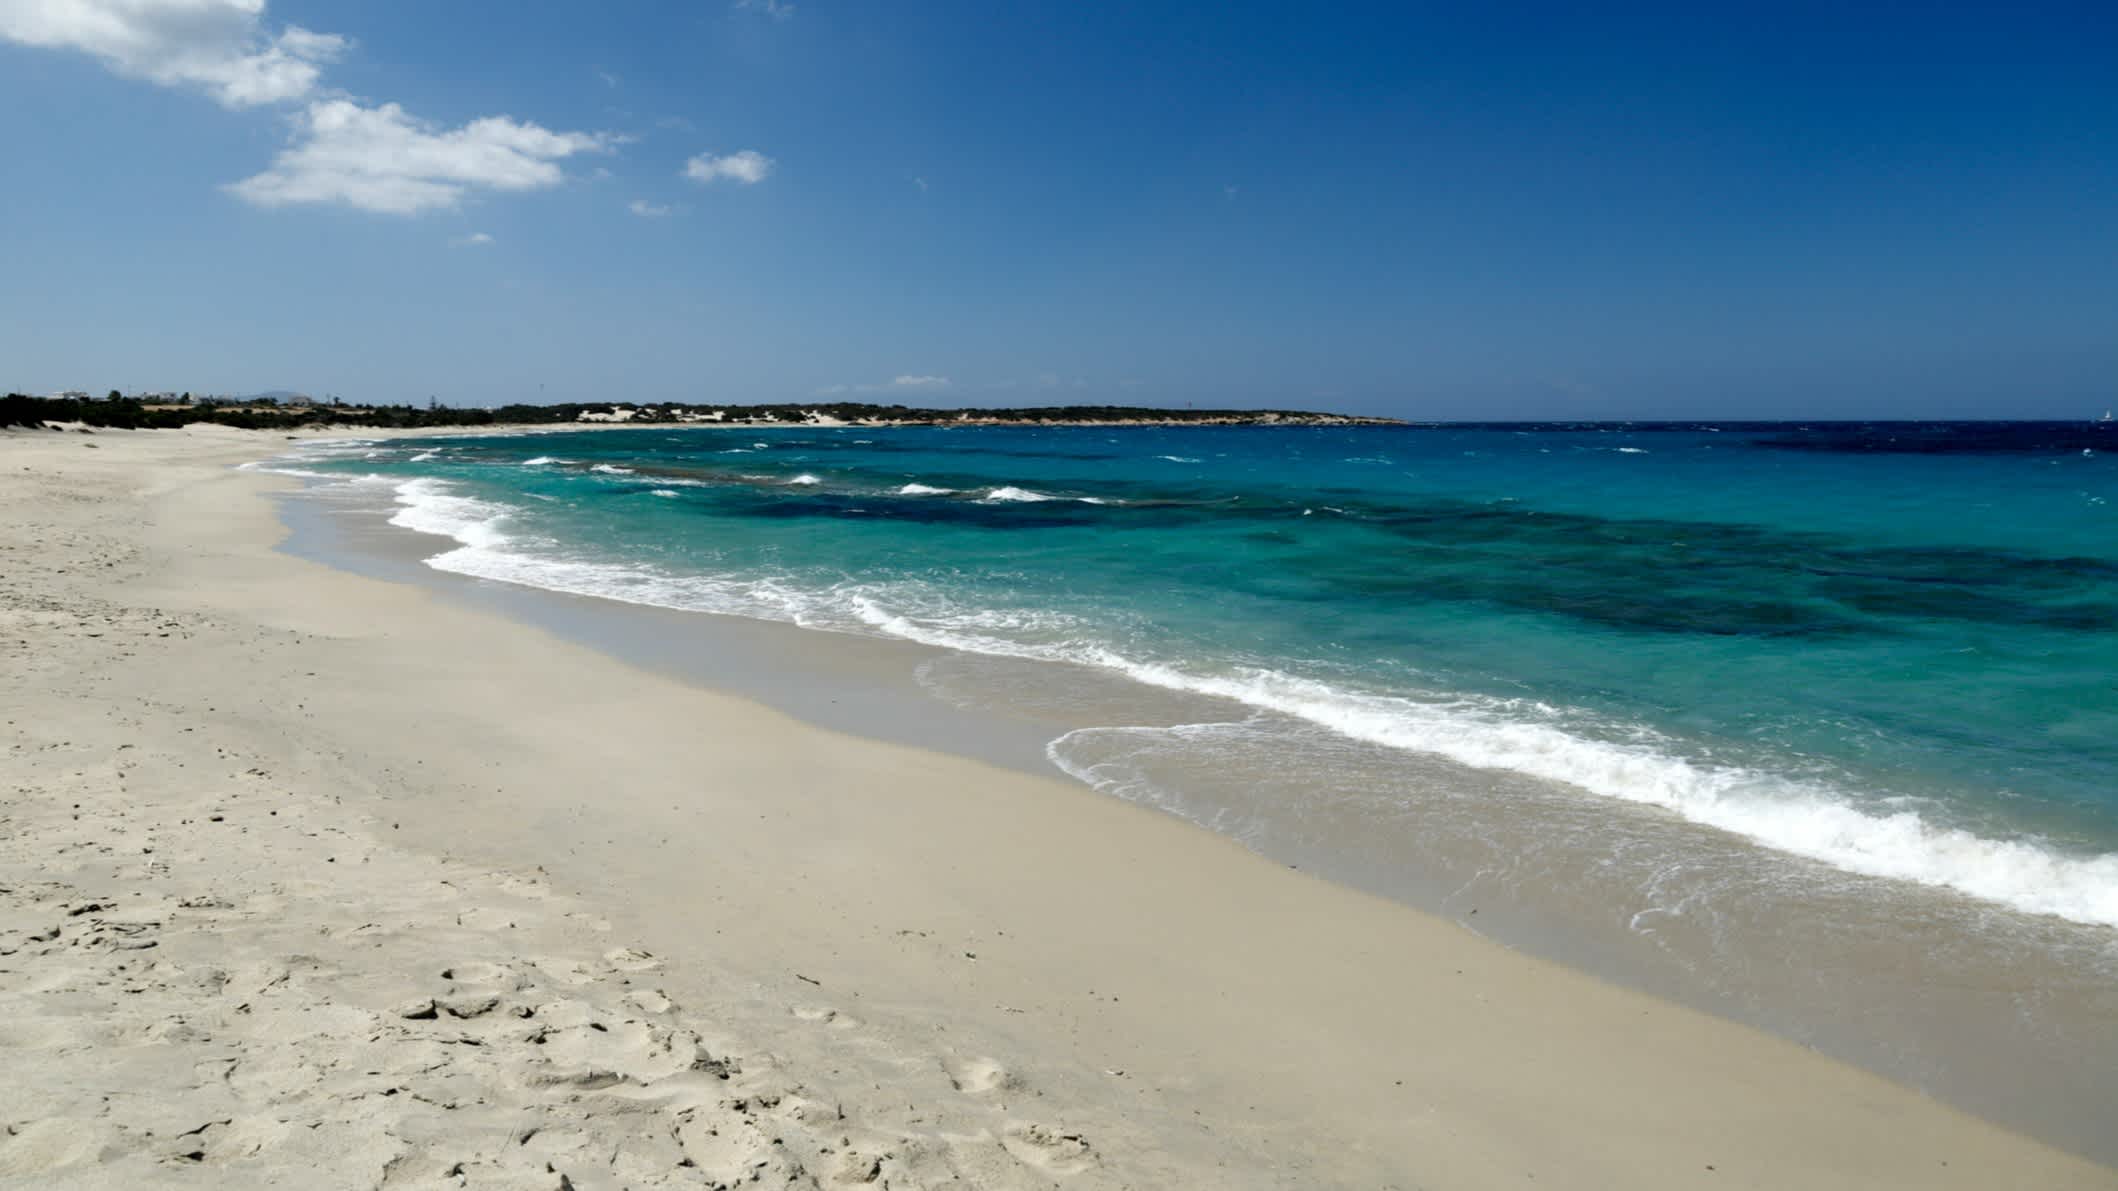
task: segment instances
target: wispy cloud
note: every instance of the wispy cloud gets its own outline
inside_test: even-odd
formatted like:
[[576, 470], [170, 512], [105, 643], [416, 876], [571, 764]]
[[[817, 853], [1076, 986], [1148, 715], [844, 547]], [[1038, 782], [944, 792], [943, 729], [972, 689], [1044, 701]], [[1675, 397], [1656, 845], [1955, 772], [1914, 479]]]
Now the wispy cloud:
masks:
[[922, 176], [915, 176], [910, 180], [923, 194], [929, 190], [929, 184], [927, 179]]
[[953, 383], [947, 376], [904, 374], [883, 383], [841, 384], [828, 385], [813, 390], [815, 396], [834, 396], [852, 393], [867, 394], [883, 392], [928, 391], [951, 388]]
[[83, 52], [96, 57], [115, 73], [164, 85], [199, 88], [227, 107], [244, 107], [301, 99], [316, 90], [323, 63], [333, 61], [351, 47], [349, 39], [289, 25], [274, 36], [263, 29], [261, 0], [0, 0], [0, 38], [35, 47]]
[[630, 201], [627, 208], [633, 215], [645, 218], [660, 218], [669, 216], [675, 213], [675, 208], [668, 205], [655, 204], [644, 199], [635, 199]]
[[352, 48], [350, 38], [289, 25], [272, 31], [265, 22], [267, 0], [0, 0], [0, 41], [91, 54], [116, 74], [204, 92], [228, 108], [300, 103], [291, 116], [295, 136], [265, 171], [226, 187], [231, 193], [256, 205], [272, 207], [309, 203], [335, 203], [375, 212], [408, 215], [456, 207], [474, 189], [518, 191], [554, 186], [565, 177], [557, 162], [576, 154], [610, 149], [623, 139], [602, 133], [558, 132], [500, 115], [478, 119], [451, 130], [420, 121], [394, 103], [368, 104], [328, 92], [322, 85], [322, 68]]
[[596, 68], [593, 73], [608, 87], [614, 89], [620, 86], [622, 82], [622, 76], [607, 70]]
[[792, 18], [796, 10], [796, 6], [786, 0], [734, 0], [733, 8], [740, 11], [750, 11], [760, 13], [775, 20], [784, 21]]
[[451, 247], [464, 247], [487, 246], [495, 242], [494, 237], [484, 232], [476, 232], [469, 235], [455, 238], [450, 241]]
[[456, 208], [471, 189], [522, 191], [555, 186], [565, 178], [558, 161], [580, 153], [606, 151], [619, 141], [608, 134], [557, 132], [504, 117], [486, 117], [449, 130], [416, 120], [395, 103], [369, 109], [349, 100], [337, 99], [310, 104], [296, 119], [297, 139], [263, 172], [227, 188], [252, 204], [269, 207], [306, 203], [340, 203], [371, 212], [406, 215]]
[[705, 185], [723, 179], [731, 180], [744, 185], [752, 185], [762, 181], [773, 171], [776, 162], [753, 150], [742, 150], [722, 157], [703, 153], [689, 159], [683, 171], [684, 177]]

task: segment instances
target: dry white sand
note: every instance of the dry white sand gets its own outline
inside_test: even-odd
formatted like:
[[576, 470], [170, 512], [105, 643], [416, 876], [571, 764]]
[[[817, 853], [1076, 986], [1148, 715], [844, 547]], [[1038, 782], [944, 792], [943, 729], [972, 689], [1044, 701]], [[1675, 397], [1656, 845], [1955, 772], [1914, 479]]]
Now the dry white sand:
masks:
[[273, 552], [272, 478], [228, 468], [281, 446], [273, 437], [199, 428], [188, 432], [0, 433], [0, 1185], [48, 1187], [1493, 1187], [2113, 1187], [2115, 1175], [1796, 1046], [1505, 950], [1440, 921], [1281, 869], [1198, 829], [1061, 783], [822, 731], [746, 702], [698, 690], [417, 590], [338, 573]]

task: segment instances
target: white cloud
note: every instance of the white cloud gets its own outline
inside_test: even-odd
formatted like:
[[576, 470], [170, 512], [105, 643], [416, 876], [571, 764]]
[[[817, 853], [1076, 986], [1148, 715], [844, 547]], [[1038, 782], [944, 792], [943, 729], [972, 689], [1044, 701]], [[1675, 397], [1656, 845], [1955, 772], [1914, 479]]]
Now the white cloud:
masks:
[[628, 209], [633, 215], [645, 218], [660, 218], [673, 214], [675, 209], [671, 206], [652, 203], [644, 199], [634, 199], [628, 205]]
[[557, 162], [576, 153], [609, 149], [623, 139], [606, 134], [557, 132], [502, 116], [482, 118], [450, 130], [416, 120], [395, 103], [372, 106], [341, 97], [319, 98], [322, 65], [340, 57], [352, 44], [346, 37], [289, 26], [270, 32], [264, 21], [267, 0], [0, 0], [0, 40], [90, 54], [120, 75], [202, 90], [230, 108], [299, 101], [294, 143], [278, 155], [267, 170], [226, 188], [253, 204], [341, 203], [372, 211], [405, 215], [456, 207], [472, 189], [527, 190], [557, 185], [565, 177]]
[[912, 183], [923, 193], [929, 191], [929, 184], [927, 179], [922, 176], [916, 176], [912, 179]]
[[336, 60], [351, 44], [345, 37], [289, 26], [272, 35], [263, 27], [264, 0], [0, 0], [0, 38], [39, 48], [74, 50], [95, 56], [116, 73], [164, 85], [197, 87], [228, 107], [252, 106], [306, 98], [317, 88], [321, 64]]
[[450, 240], [451, 246], [458, 247], [488, 246], [494, 243], [494, 237], [487, 233], [477, 232], [466, 236]]
[[618, 74], [598, 68], [594, 71], [595, 75], [609, 87], [614, 89], [620, 86], [622, 79]]
[[553, 187], [565, 178], [558, 161], [578, 153], [606, 150], [617, 141], [607, 134], [556, 132], [505, 117], [484, 117], [454, 129], [442, 129], [411, 117], [394, 103], [371, 108], [343, 99], [312, 103], [297, 119], [297, 143], [282, 151], [267, 170], [227, 188], [254, 205], [273, 207], [302, 203], [341, 203], [372, 212], [409, 215], [458, 206], [467, 192], [479, 188], [516, 191]]
[[743, 150], [724, 156], [717, 156], [702, 153], [689, 159], [683, 172], [683, 177], [702, 183], [709, 183], [725, 178], [747, 185], [758, 183], [766, 178], [774, 168], [774, 161], [753, 150]]
[[952, 386], [951, 378], [935, 375], [898, 375], [887, 383], [835, 384], [814, 389], [814, 395], [829, 396], [851, 393], [864, 394], [911, 389], [918, 390], [944, 389]]
[[786, 0], [735, 0], [733, 7], [738, 10], [746, 10], [759, 12], [773, 19], [782, 21], [790, 19], [796, 11], [796, 6]]

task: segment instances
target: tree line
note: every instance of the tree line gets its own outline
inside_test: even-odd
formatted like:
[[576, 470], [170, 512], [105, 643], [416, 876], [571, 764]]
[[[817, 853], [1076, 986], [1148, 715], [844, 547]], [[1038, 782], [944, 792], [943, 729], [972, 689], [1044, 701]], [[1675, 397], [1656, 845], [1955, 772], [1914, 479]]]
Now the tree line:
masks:
[[[612, 403], [510, 404], [492, 408], [460, 408], [438, 405], [274, 405], [206, 400], [174, 406], [116, 395], [100, 401], [9, 394], [0, 400], [0, 426], [39, 426], [48, 422], [78, 422], [89, 426], [132, 429], [176, 428], [201, 422], [260, 430], [336, 427], [433, 428], [576, 423], [584, 412], [608, 416], [621, 406]], [[1330, 416], [1294, 411], [1165, 409], [1110, 405], [1009, 408], [937, 409], [845, 402], [824, 403], [782, 403], [737, 406], [670, 403], [632, 406], [634, 424], [671, 423], [718, 412], [731, 422], [754, 421], [802, 423], [813, 413], [849, 422], [865, 420], [946, 423], [967, 419], [1021, 422], [1198, 422], [1326, 419]]]

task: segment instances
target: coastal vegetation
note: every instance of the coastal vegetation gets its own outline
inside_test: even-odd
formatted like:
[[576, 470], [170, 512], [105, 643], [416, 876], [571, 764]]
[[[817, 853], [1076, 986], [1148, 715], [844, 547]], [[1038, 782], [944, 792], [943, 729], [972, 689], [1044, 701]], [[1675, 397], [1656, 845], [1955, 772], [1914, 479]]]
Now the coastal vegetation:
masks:
[[57, 422], [126, 429], [175, 428], [200, 422], [263, 430], [329, 427], [433, 428], [554, 425], [582, 423], [763, 425], [768, 424], [949, 425], [1025, 424], [1262, 425], [1340, 425], [1395, 424], [1397, 420], [1292, 410], [1177, 409], [1103, 405], [978, 409], [938, 409], [850, 402], [737, 405], [593, 403], [525, 404], [464, 408], [441, 405], [356, 405], [303, 400], [127, 397], [114, 392], [104, 399], [10, 395], [0, 399], [0, 426], [37, 426]]

